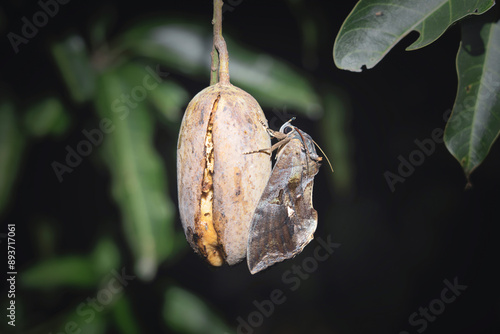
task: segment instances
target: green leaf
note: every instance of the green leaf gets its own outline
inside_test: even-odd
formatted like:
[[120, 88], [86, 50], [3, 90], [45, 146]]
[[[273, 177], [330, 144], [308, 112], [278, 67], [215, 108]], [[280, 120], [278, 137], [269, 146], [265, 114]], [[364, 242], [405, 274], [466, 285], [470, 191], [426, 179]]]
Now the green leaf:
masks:
[[92, 253], [92, 258], [94, 270], [97, 276], [102, 276], [108, 273], [112, 270], [119, 267], [121, 261], [120, 252], [113, 240], [107, 237], [102, 237], [97, 244], [94, 249]]
[[[329, 111], [324, 116], [320, 122], [321, 132], [324, 142], [320, 144], [330, 160], [335, 172], [331, 175], [333, 182], [332, 188], [336, 193], [344, 198], [349, 198], [352, 194], [354, 190], [355, 164], [352, 157], [354, 139], [352, 138], [350, 118], [352, 112], [351, 107], [347, 101], [347, 93], [336, 87], [326, 86], [324, 100], [325, 109]], [[327, 173], [331, 173], [330, 168], [325, 161], [324, 166]]]
[[93, 18], [89, 26], [89, 37], [91, 49], [96, 49], [103, 46], [107, 44], [108, 35], [111, 30], [117, 19], [117, 12], [111, 7], [104, 6], [97, 9], [94, 13]]
[[151, 101], [159, 112], [163, 119], [168, 122], [175, 123], [177, 127], [180, 124], [181, 118], [184, 112], [184, 109], [189, 101], [189, 95], [185, 88], [170, 80], [163, 82], [151, 92]]
[[320, 99], [313, 87], [307, 76], [284, 62], [276, 58], [269, 55], [255, 52], [238, 45], [230, 39], [226, 38], [230, 56], [229, 69], [230, 67], [231, 80], [236, 85], [250, 93], [259, 103], [262, 107], [269, 107], [286, 106], [291, 109], [295, 110], [311, 118], [319, 118], [323, 111]]
[[404, 37], [412, 31], [420, 32], [419, 38], [406, 49], [411, 50], [423, 47], [435, 41], [455, 22], [469, 15], [476, 14], [482, 14], [494, 5], [494, 0], [428, 0], [424, 1], [406, 0], [360, 0], [344, 22], [335, 40], [333, 55], [335, 63], [338, 68], [353, 71], [360, 71], [364, 65], [369, 69], [373, 67]]
[[26, 145], [26, 140], [21, 131], [20, 132], [19, 121], [16, 117], [15, 105], [9, 101], [4, 101], [0, 103], [0, 190], [0, 213], [2, 213], [8, 202], [13, 196], [13, 186], [18, 174], [20, 170], [20, 165]]
[[[286, 62], [266, 54], [251, 50], [236, 42], [225, 33], [225, 39], [227, 43], [230, 57], [229, 67], [232, 83], [245, 90], [256, 98], [263, 107], [279, 107], [283, 105], [312, 117], [321, 116], [322, 110], [319, 98], [306, 74], [290, 66]], [[127, 31], [119, 39], [117, 49], [122, 50], [132, 51], [132, 55], [137, 55], [158, 61], [170, 70], [205, 80], [208, 87], [210, 72], [210, 54], [212, 47], [212, 40], [211, 29], [207, 29], [205, 23], [201, 25], [187, 24], [174, 20], [163, 20], [138, 24]]]
[[52, 46], [52, 54], [73, 99], [77, 102], [82, 102], [90, 100], [93, 96], [95, 91], [95, 74], [91, 65], [87, 49], [84, 41], [82, 37], [78, 35], [72, 35]]
[[[64, 313], [55, 320], [50, 318], [47, 320], [50, 322], [45, 324], [37, 330], [27, 331], [27, 333], [43, 333], [56, 334], [67, 333], [90, 334], [101, 334], [108, 333], [107, 326], [106, 315], [109, 305], [106, 305], [102, 308], [96, 309], [93, 304], [92, 307], [86, 299], [81, 301], [85, 306], [78, 311], [79, 305], [75, 305], [70, 311], [64, 311]], [[44, 327], [44, 331], [40, 329]], [[101, 305], [96, 305], [100, 307]]]
[[154, 278], [158, 264], [170, 254], [173, 248], [173, 222], [175, 210], [171, 200], [167, 195], [166, 174], [160, 158], [153, 145], [154, 126], [146, 98], [150, 98], [150, 92], [158, 86], [159, 78], [149, 66], [141, 67], [137, 65], [126, 65], [117, 69], [104, 72], [98, 80], [98, 97], [96, 106], [102, 122], [107, 122], [109, 130], [101, 151], [112, 177], [112, 194], [121, 211], [125, 230], [128, 241], [136, 260], [135, 270], [138, 276], [145, 280]]
[[142, 333], [136, 319], [131, 305], [129, 300], [125, 294], [113, 304], [113, 317], [118, 328], [121, 334], [135, 334]]
[[25, 270], [21, 273], [21, 284], [26, 287], [31, 288], [60, 288], [63, 286], [70, 286], [84, 288], [89, 288], [95, 286], [98, 282], [99, 277], [95, 273], [92, 260], [89, 258], [81, 256], [64, 256], [66, 257], [56, 258], [37, 263], [32, 267]]
[[24, 125], [30, 135], [37, 137], [42, 137], [50, 134], [56, 136], [62, 134], [67, 128], [69, 124], [69, 119], [61, 102], [57, 97], [48, 97], [36, 103], [29, 108], [24, 116]]
[[116, 246], [112, 240], [107, 238], [101, 238], [90, 256], [71, 255], [44, 260], [38, 262], [31, 267], [23, 271], [21, 275], [21, 281], [24, 286], [32, 288], [59, 288], [62, 286], [69, 286], [83, 288], [88, 288], [95, 287], [99, 282], [103, 276], [108, 274], [114, 269], [119, 267], [120, 259], [120, 255]]
[[[94, 312], [95, 317], [93, 318], [91, 322], [88, 323], [85, 321], [86, 317], [82, 322], [82, 318], [80, 314], [76, 313], [76, 316], [71, 317], [79, 327], [77, 328], [81, 330], [77, 333], [82, 334], [103, 334], [107, 333], [107, 322], [102, 312]], [[67, 329], [68, 323], [66, 322], [63, 333], [67, 333], [72, 332]]]
[[457, 95], [452, 114], [445, 129], [444, 139], [448, 149], [461, 165], [467, 177], [486, 157], [493, 143], [500, 134], [500, 21], [485, 20], [486, 16], [477, 19], [464, 22], [462, 29], [462, 42], [457, 57], [457, 69], [459, 80]]
[[168, 326], [176, 332], [190, 334], [212, 334], [229, 333], [233, 332], [205, 302], [193, 294], [179, 287], [170, 287], [165, 294], [165, 301], [163, 309], [163, 317]]
[[45, 259], [53, 257], [56, 252], [57, 242], [57, 225], [51, 218], [41, 217], [35, 217], [33, 223], [30, 222], [30, 232], [32, 235], [32, 240], [34, 240], [34, 253], [36, 253], [39, 259]]
[[185, 24], [177, 20], [149, 20], [146, 22], [140, 22], [133, 26], [119, 37], [116, 48], [119, 50], [131, 51], [136, 55], [158, 61], [177, 72], [193, 76], [199, 76], [206, 75], [208, 86], [209, 72], [207, 70], [209, 66], [211, 46], [210, 30], [204, 29], [201, 25]]

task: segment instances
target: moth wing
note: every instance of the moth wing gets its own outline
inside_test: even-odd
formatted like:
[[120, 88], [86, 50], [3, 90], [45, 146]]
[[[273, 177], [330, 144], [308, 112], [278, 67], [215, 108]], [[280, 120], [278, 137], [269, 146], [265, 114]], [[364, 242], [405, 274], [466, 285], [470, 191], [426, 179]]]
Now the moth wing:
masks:
[[276, 263], [291, 258], [300, 253], [307, 244], [312, 240], [317, 224], [317, 213], [312, 204], [313, 179], [319, 170], [319, 163], [310, 159], [303, 149], [303, 145], [299, 139], [293, 139], [283, 147], [254, 213], [250, 227], [249, 239], [247, 249], [247, 262], [250, 272], [254, 274]]

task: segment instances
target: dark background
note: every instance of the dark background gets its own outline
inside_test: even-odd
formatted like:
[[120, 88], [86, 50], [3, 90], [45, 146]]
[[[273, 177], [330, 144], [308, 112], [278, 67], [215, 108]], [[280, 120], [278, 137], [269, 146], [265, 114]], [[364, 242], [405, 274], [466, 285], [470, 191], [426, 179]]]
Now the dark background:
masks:
[[[406, 158], [417, 148], [413, 140], [431, 138], [432, 130], [444, 127], [443, 115], [452, 108], [457, 86], [455, 59], [460, 40], [460, 27], [454, 25], [438, 41], [423, 49], [410, 52], [403, 51], [418, 36], [414, 32], [404, 39], [373, 69], [358, 74], [336, 69], [332, 57], [333, 43], [340, 27], [354, 5], [355, 1], [337, 2], [308, 1], [295, 8], [285, 1], [247, 1], [224, 13], [223, 32], [244, 45], [276, 57], [307, 73], [318, 91], [329, 85], [340, 89], [350, 108], [346, 130], [350, 135], [349, 150], [353, 178], [349, 191], [339, 192], [332, 186], [331, 173], [325, 164], [316, 178], [314, 204], [320, 217], [316, 236], [326, 240], [328, 236], [341, 246], [293, 291], [283, 279], [284, 273], [311, 256], [318, 243], [314, 241], [297, 257], [254, 276], [250, 275], [244, 262], [234, 267], [210, 268], [187, 247], [175, 262], [160, 266], [156, 279], [150, 282], [134, 281], [126, 291], [139, 326], [144, 333], [177, 331], [161, 319], [162, 290], [172, 282], [199, 296], [220, 319], [236, 332], [238, 316], [245, 319], [257, 309], [253, 302], [268, 299], [274, 289], [283, 290], [286, 299], [254, 332], [261, 333], [416, 333], [420, 326], [411, 326], [408, 321], [410, 315], [440, 297], [446, 279], [467, 286], [465, 291], [428, 325], [424, 333], [497, 333], [500, 329], [500, 300], [497, 286], [499, 202], [499, 146], [494, 145], [487, 159], [472, 175], [472, 190], [464, 190], [466, 181], [460, 166], [441, 143], [415, 172], [391, 191], [384, 177], [386, 171], [397, 173], [399, 154]], [[87, 160], [62, 184], [57, 183], [50, 165], [67, 142], [75, 143], [91, 112], [91, 106], [84, 105], [72, 114], [74, 131], [60, 142], [50, 139], [36, 141], [27, 151], [7, 208], [2, 216], [2, 234], [10, 221], [17, 224], [17, 264], [21, 273], [36, 262], [36, 230], [32, 223], [34, 217], [49, 217], [60, 237], [58, 253], [85, 253], [90, 251], [96, 237], [104, 229], [115, 236], [126, 264], [132, 261], [119, 225], [100, 227], [101, 216], [119, 217], [118, 209], [109, 195], [109, 177]], [[212, 1], [171, 1], [157, 2], [144, 0], [140, 2], [74, 1], [60, 7], [60, 12], [17, 54], [13, 53], [6, 37], [7, 32], [20, 30], [22, 17], [40, 9], [35, 2], [6, 1], [0, 6], [2, 39], [0, 69], [3, 92], [13, 92], [21, 108], [36, 97], [55, 90], [69, 101], [65, 87], [47, 50], [47, 44], [61, 37], [69, 30], [84, 33], [100, 10], [113, 13], [112, 35], [145, 18], [162, 15], [206, 22], [206, 30], [211, 31]], [[29, 331], [54, 318], [64, 309], [74, 309], [75, 302], [92, 294], [92, 290], [52, 290], [51, 295], [19, 286], [18, 299], [30, 301], [17, 317], [19, 332]], [[307, 132], [324, 148], [330, 145], [321, 121], [299, 116], [296, 125]], [[317, 47], [307, 50], [302, 42], [300, 24], [303, 17], [313, 18], [318, 28]], [[173, 73], [174, 77], [193, 95], [208, 85], [208, 72], [205, 81]], [[169, 140], [168, 150], [175, 149], [176, 133], [160, 132], [156, 141]], [[166, 152], [163, 156], [169, 179], [174, 180], [175, 165]], [[176, 184], [171, 180], [168, 191], [176, 202]], [[272, 109], [263, 108], [269, 119], [273, 116]], [[330, 156], [335, 170], [336, 156]], [[182, 231], [177, 217], [176, 230]], [[117, 328], [110, 327], [107, 332], [117, 332]]]

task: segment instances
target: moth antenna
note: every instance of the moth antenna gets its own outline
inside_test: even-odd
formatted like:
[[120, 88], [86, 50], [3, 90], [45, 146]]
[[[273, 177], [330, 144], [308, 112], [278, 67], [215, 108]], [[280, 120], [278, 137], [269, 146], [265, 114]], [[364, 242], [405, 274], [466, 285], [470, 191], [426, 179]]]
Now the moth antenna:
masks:
[[[284, 126], [288, 124], [289, 125], [291, 126], [291, 122], [295, 120], [296, 118], [295, 116], [293, 117], [284, 123], [282, 125], [278, 131], [279, 133], [281, 130], [281, 128], [282, 130]], [[295, 128], [294, 125], [293, 127]]]
[[322, 153], [326, 159], [332, 171], [332, 173], [334, 172], [333, 168], [330, 162], [330, 161], [325, 153], [317, 143], [311, 138], [311, 139], [316, 146]]

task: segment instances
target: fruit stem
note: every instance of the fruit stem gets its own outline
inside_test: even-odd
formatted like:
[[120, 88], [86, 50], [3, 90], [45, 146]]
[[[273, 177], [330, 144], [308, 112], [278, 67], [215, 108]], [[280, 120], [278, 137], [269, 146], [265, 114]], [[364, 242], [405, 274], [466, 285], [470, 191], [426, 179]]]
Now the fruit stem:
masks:
[[212, 58], [211, 64], [210, 81], [210, 85], [213, 85], [217, 83], [218, 81], [218, 72], [219, 60], [218, 53], [214, 45], [213, 48], [211, 52], [211, 60]]
[[211, 54], [212, 56], [210, 85], [220, 82], [222, 84], [230, 84], [229, 70], [228, 67], [229, 58], [226, 44], [222, 34], [222, 14], [223, 0], [214, 0], [214, 11], [212, 23], [213, 25], [213, 48]]

